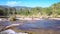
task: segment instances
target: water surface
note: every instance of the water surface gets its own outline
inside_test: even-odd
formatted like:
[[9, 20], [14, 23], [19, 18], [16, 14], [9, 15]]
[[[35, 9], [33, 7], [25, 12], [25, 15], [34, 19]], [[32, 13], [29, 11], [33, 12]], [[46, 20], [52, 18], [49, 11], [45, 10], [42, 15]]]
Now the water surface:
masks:
[[13, 23], [25, 23], [22, 25], [16, 27], [19, 29], [24, 29], [22, 30], [26, 29], [24, 30], [35, 29], [51, 29], [60, 30], [60, 20], [38, 20], [34, 21], [21, 21], [23, 22], [19, 21], [17, 21], [10, 23], [12, 22], [6, 21], [2, 21], [1, 20], [0, 25], [5, 26], [11, 25]]

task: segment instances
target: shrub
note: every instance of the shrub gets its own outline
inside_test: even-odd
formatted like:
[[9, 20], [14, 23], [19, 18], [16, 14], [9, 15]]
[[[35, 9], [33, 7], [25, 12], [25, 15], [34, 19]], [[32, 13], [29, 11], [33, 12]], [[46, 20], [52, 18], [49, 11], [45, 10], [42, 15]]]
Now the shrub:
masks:
[[10, 21], [16, 21], [16, 20], [15, 16], [11, 16], [10, 19]]

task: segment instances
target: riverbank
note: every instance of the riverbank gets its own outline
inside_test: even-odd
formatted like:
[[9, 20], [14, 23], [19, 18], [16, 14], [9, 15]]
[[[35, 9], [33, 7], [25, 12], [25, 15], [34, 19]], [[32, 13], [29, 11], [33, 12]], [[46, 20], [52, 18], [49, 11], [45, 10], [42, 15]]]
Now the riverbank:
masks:
[[50, 18], [48, 19], [55, 20], [60, 20], [60, 18]]
[[15, 19], [24, 20], [42, 20], [42, 18], [28, 18], [24, 17], [26, 18], [17, 18]]
[[17, 18], [15, 19], [24, 20], [42, 20], [46, 19], [55, 20], [60, 20], [60, 18]]
[[[45, 19], [54, 20], [60, 20], [60, 18], [31, 18], [27, 17], [23, 18], [24, 17], [20, 18], [15, 18], [18, 20], [47, 20]], [[0, 18], [0, 21], [10, 21], [10, 18]]]

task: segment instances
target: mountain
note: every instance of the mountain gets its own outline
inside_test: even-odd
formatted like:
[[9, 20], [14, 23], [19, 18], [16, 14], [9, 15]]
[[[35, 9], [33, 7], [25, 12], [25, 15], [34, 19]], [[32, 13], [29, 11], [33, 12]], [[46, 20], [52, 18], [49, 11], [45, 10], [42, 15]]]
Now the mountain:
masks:
[[26, 9], [31, 9], [31, 7], [21, 6], [14, 6], [14, 8], [19, 9], [23, 8], [22, 9], [28, 8]]
[[5, 5], [0, 5], [0, 8], [16, 8], [17, 9], [26, 8], [30, 9], [32, 7], [20, 6], [15, 6], [13, 7]]

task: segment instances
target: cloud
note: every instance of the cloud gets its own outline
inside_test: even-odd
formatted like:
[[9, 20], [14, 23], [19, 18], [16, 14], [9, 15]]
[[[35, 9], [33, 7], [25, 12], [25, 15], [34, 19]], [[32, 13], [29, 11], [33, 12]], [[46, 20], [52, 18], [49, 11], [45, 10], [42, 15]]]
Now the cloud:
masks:
[[11, 6], [15, 6], [21, 3], [20, 1], [16, 2], [17, 1], [10, 1], [5, 3], [7, 4], [5, 5]]

